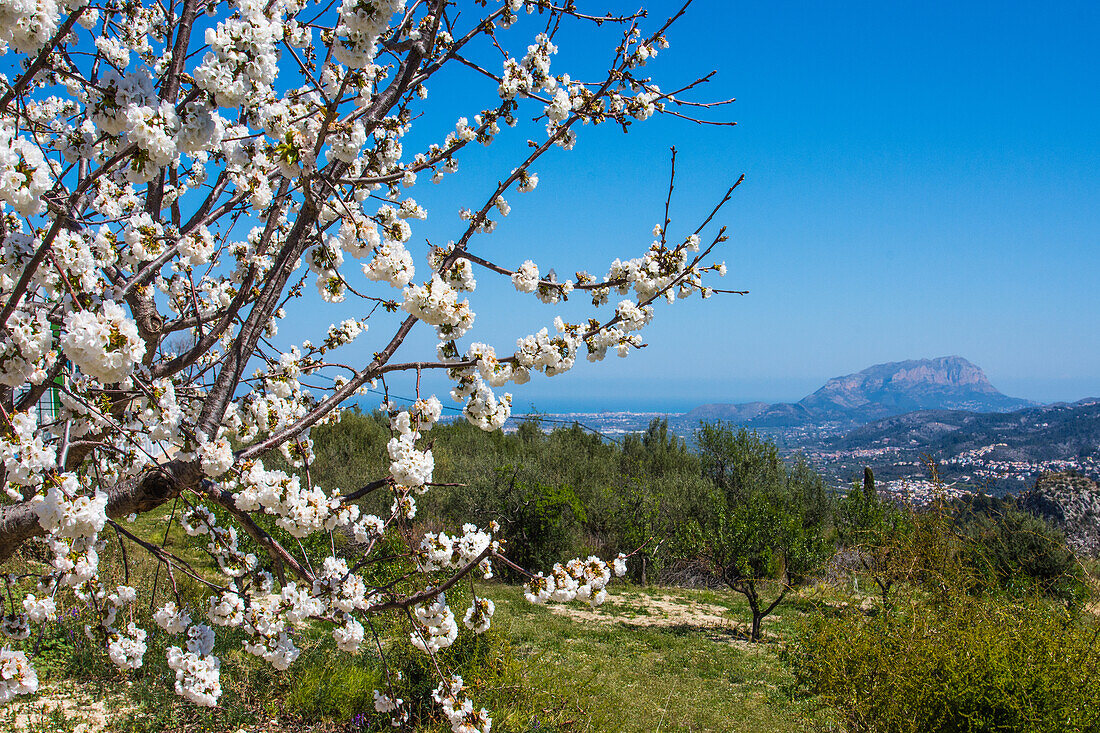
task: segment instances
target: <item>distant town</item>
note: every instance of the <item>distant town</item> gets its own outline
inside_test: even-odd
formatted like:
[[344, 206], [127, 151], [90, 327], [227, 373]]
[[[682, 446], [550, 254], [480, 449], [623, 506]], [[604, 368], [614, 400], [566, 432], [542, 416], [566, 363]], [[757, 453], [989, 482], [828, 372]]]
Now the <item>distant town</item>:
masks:
[[[812, 395], [796, 403], [779, 404], [753, 403], [704, 405], [685, 413], [637, 412], [579, 412], [513, 416], [504, 429], [513, 430], [524, 420], [537, 420], [544, 430], [576, 424], [616, 443], [628, 434], [644, 431], [654, 419], [667, 420], [671, 431], [690, 441], [700, 423], [720, 420], [760, 432], [774, 441], [786, 455], [802, 454], [834, 487], [843, 490], [862, 478], [864, 467], [872, 467], [882, 490], [915, 503], [925, 503], [939, 490], [950, 496], [964, 493], [1015, 494], [1027, 489], [1044, 473], [1069, 472], [1100, 480], [1100, 398], [1045, 405], [1003, 395], [990, 385], [979, 368], [959, 356], [876, 365], [857, 374], [834, 378]], [[934, 469], [940, 479], [938, 490], [931, 480]]]

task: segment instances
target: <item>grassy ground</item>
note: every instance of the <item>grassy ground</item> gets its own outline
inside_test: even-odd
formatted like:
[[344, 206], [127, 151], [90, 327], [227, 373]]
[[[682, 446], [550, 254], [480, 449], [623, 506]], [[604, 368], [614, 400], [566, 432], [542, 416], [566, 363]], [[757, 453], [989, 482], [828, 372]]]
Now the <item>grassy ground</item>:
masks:
[[[781, 657], [782, 642], [751, 644], [745, 641], [742, 622], [748, 608], [728, 594], [661, 588], [619, 592], [590, 619], [585, 605], [575, 609], [586, 616], [583, 620], [526, 603], [517, 588], [498, 587], [494, 594], [500, 605], [498, 617], [508, 636], [515, 641], [531, 688], [557, 691], [585, 717], [576, 721], [576, 730], [607, 731], [794, 731], [813, 730], [808, 703], [796, 699], [793, 680]], [[699, 611], [702, 604], [709, 615], [721, 614], [728, 619], [725, 625], [701, 626], [679, 617], [674, 608]], [[766, 627], [773, 637], [788, 630], [798, 612], [794, 607], [785, 610]]]
[[[807, 701], [798, 699], [782, 656], [783, 640], [800, 612], [796, 602], [767, 623], [768, 643], [751, 644], [744, 640], [745, 605], [729, 594], [666, 588], [618, 588], [607, 604], [594, 611], [584, 604], [542, 607], [527, 603], [518, 587], [494, 584], [483, 590], [498, 603], [494, 623], [500, 635], [487, 653], [506, 656], [508, 661], [483, 675], [472, 675], [472, 699], [490, 709], [496, 731], [638, 732], [643, 731], [815, 731]], [[379, 685], [376, 659], [368, 652], [355, 657], [334, 653], [325, 635], [305, 633], [299, 644], [304, 653], [285, 676], [271, 673], [265, 663], [237, 650], [224, 655], [223, 683], [227, 688], [222, 711], [200, 710], [173, 695], [171, 677], [156, 668], [163, 649], [150, 645], [145, 669], [122, 675], [88, 649], [46, 643], [40, 668], [47, 692], [34, 701], [0, 710], [0, 729], [35, 731], [239, 731], [382, 731], [370, 709], [372, 690]], [[441, 723], [420, 725], [422, 731], [449, 730]]]
[[[475, 642], [465, 628], [453, 652], [466, 655], [460, 665], [484, 657], [463, 673], [477, 706], [486, 705], [494, 719], [493, 731], [635, 732], [640, 731], [807, 731], [824, 727], [812, 716], [810, 703], [798, 696], [782, 651], [799, 617], [811, 604], [793, 597], [765, 622], [765, 644], [750, 644], [745, 637], [749, 609], [741, 597], [727, 592], [613, 585], [610, 600], [595, 611], [582, 603], [541, 607], [526, 602], [519, 587], [493, 583], [479, 590], [497, 603], [494, 630]], [[358, 657], [336, 652], [327, 629], [307, 627], [295, 639], [303, 653], [286, 674], [274, 673], [265, 662], [241, 651], [231, 632], [221, 632], [223, 707], [213, 711], [195, 707], [173, 694], [173, 676], [164, 663], [164, 649], [170, 642], [146, 619], [135, 619], [151, 632], [143, 669], [119, 673], [98, 648], [83, 639], [81, 608], [73, 607], [44, 634], [36, 662], [44, 692], [36, 699], [0, 708], [0, 730], [159, 733], [163, 731], [353, 731], [357, 733], [391, 728], [374, 714], [372, 691], [381, 685], [378, 655], [367, 645]], [[165, 539], [166, 515], [145, 515], [127, 529], [180, 555], [203, 574], [214, 573], [208, 557], [174, 523]], [[130, 558], [131, 583], [148, 587], [159, 573], [157, 605], [169, 597], [164, 573], [143, 553]], [[127, 580], [112, 542], [104, 553], [101, 569], [108, 584]], [[407, 628], [382, 626], [383, 643], [393, 652], [407, 646]], [[404, 649], [405, 669], [427, 664], [421, 654]], [[417, 728], [425, 731], [450, 730], [444, 723], [428, 721]], [[449, 600], [457, 611], [468, 602], [458, 590]], [[192, 584], [180, 576], [181, 590]]]

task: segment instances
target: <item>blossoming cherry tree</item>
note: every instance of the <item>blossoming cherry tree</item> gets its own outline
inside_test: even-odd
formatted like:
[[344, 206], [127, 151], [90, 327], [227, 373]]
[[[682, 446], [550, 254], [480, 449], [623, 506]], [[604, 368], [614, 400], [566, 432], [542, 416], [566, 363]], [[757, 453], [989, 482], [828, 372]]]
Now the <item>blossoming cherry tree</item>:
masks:
[[[495, 605], [477, 594], [466, 610], [450, 608], [447, 593], [461, 578], [492, 577], [495, 563], [510, 563], [491, 525], [408, 538], [417, 498], [433, 486], [434, 459], [426, 438], [444, 408], [434, 395], [400, 409], [390, 403], [389, 473], [357, 486], [318, 486], [310, 477], [312, 426], [339, 420], [341, 405], [392, 373], [443, 371], [467, 421], [485, 430], [500, 430], [511, 413], [511, 395], [500, 388], [569, 371], [580, 353], [595, 361], [638, 348], [658, 302], [713, 292], [702, 280], [726, 268], [707, 259], [725, 231], [701, 238], [714, 215], [673, 239], [668, 208], [637, 257], [613, 260], [605, 272], [560, 280], [529, 259], [497, 264], [477, 246], [512, 209], [506, 197], [536, 189], [535, 163], [551, 149], [573, 149], [580, 127], [607, 124], [623, 128], [662, 113], [695, 120], [709, 105], [681, 97], [708, 76], [670, 94], [642, 72], [685, 9], [654, 25], [644, 15], [583, 14], [572, 0], [346, 0], [329, 4], [290, 0], [177, 0], [120, 3], [104, 0], [0, 0], [0, 436], [4, 497], [0, 502], [0, 563], [30, 540], [45, 543], [47, 561], [6, 579], [0, 658], [0, 702], [36, 691], [32, 629], [56, 617], [59, 602], [73, 596], [94, 611], [88, 632], [119, 668], [141, 667], [150, 633], [171, 635], [167, 656], [177, 693], [198, 705], [215, 706], [221, 694], [218, 628], [240, 629], [245, 650], [284, 670], [299, 655], [294, 636], [305, 623], [327, 625], [339, 650], [356, 652], [372, 619], [388, 613], [405, 626], [412, 644], [430, 655], [454, 643], [460, 624], [475, 634], [489, 629]], [[520, 133], [511, 127], [532, 128], [527, 150], [461, 214], [452, 243], [418, 249], [413, 229], [428, 213], [410, 194], [455, 173], [468, 148]], [[476, 275], [508, 278], [517, 293], [553, 306], [571, 297], [591, 301], [592, 317], [576, 323], [552, 315], [511, 346], [472, 340]], [[589, 557], [528, 576], [531, 602], [603, 601], [611, 577], [625, 574], [625, 560]], [[614, 29], [605, 75], [583, 81], [551, 67], [562, 30], [571, 23]], [[152, 556], [168, 578], [161, 589], [107, 584], [98, 563], [108, 542]], [[201, 572], [123, 519], [150, 511], [166, 511], [217, 567]], [[491, 104], [454, 112], [445, 131], [419, 125], [434, 80], [444, 70]], [[491, 718], [468, 699], [461, 679], [442, 675], [434, 697], [456, 731], [488, 731]], [[308, 342], [279, 342], [279, 323], [300, 311], [311, 283], [338, 318]], [[384, 560], [383, 541], [408, 542], [407, 573], [382, 586], [366, 582], [363, 565]], [[409, 714], [396, 679], [375, 693], [376, 710], [399, 724]], [[405, 339], [415, 329], [434, 329], [437, 352], [406, 359]], [[375, 491], [392, 495], [389, 511], [367, 515], [359, 501]], [[48, 389], [60, 391], [60, 413], [41, 416], [35, 406]], [[140, 598], [157, 606], [146, 629], [133, 620]], [[203, 590], [203, 604], [184, 601], [177, 578]], [[341, 544], [295, 542], [333, 532], [349, 539]], [[269, 468], [276, 450], [293, 471]], [[372, 348], [357, 348], [371, 326]]]

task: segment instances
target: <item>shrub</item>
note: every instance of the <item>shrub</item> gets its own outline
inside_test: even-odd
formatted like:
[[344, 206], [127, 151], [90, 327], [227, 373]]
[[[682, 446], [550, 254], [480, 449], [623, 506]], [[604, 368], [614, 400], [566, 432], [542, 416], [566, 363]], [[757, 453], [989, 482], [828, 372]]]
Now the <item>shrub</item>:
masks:
[[867, 616], [854, 610], [837, 616], [813, 615], [804, 625], [791, 654], [798, 677], [823, 708], [830, 710], [847, 731], [866, 733], [911, 733], [931, 731], [1062, 733], [1100, 730], [1100, 628], [1095, 619], [1076, 617], [1041, 600], [1017, 602], [960, 596], [951, 604], [929, 604], [916, 595], [892, 612]]
[[982, 587], [1017, 597], [1035, 592], [1060, 600], [1072, 606], [1080, 604], [1087, 596], [1088, 587], [1084, 581], [1083, 568], [1066, 543], [1064, 535], [1039, 518], [1020, 510], [1012, 500], [1000, 500], [982, 495], [978, 495], [955, 505], [955, 522], [959, 532], [967, 541], [964, 548], [964, 560], [975, 570]]

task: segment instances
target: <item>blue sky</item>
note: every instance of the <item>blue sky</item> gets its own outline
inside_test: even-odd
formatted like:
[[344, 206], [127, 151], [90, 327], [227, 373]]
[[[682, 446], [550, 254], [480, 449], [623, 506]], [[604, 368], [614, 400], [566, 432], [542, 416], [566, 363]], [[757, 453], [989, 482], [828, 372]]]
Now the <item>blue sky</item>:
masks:
[[[473, 250], [512, 268], [528, 256], [564, 275], [582, 267], [602, 274], [611, 258], [642, 253], [663, 207], [670, 144], [680, 150], [673, 222], [690, 228], [740, 173], [747, 179], [720, 217], [732, 235], [722, 255], [730, 269], [722, 285], [751, 292], [664, 307], [646, 333], [647, 349], [514, 389], [517, 410], [612, 409], [682, 410], [703, 402], [798, 399], [833, 377], [879, 362], [959, 353], [982, 366], [1002, 392], [1045, 401], [1100, 395], [1100, 300], [1100, 105], [1095, 90], [1100, 67], [1100, 3], [731, 3], [699, 0], [669, 35], [671, 45], [648, 68], [666, 89], [714, 69], [720, 73], [698, 98], [738, 98], [718, 116], [738, 121], [735, 128], [703, 128], [672, 118], [649, 121], [625, 135], [609, 127], [584, 131], [574, 152], [554, 151], [535, 167], [542, 181], [535, 193], [509, 196], [514, 211], [492, 237], [475, 238]], [[485, 186], [507, 174], [525, 139], [521, 134], [470, 156], [452, 182], [414, 195], [430, 209], [429, 221], [414, 227], [414, 241], [444, 242], [459, 235], [458, 207], [479, 205]], [[515, 337], [549, 324], [560, 309], [521, 297], [482, 273], [472, 303], [480, 318], [474, 337], [508, 347]], [[598, 70], [612, 36], [588, 32], [561, 35], [555, 66]], [[423, 127], [451, 125], [465, 85], [433, 87], [429, 101], [449, 108], [440, 117], [424, 116]], [[408, 344], [407, 357], [421, 356], [435, 344], [426, 327]], [[675, 9], [673, 3], [651, 2], [653, 21]]]

